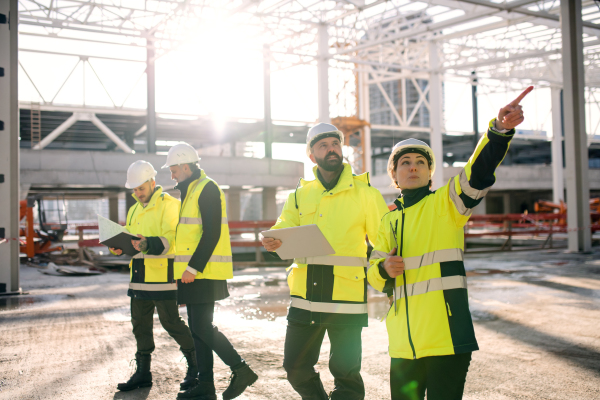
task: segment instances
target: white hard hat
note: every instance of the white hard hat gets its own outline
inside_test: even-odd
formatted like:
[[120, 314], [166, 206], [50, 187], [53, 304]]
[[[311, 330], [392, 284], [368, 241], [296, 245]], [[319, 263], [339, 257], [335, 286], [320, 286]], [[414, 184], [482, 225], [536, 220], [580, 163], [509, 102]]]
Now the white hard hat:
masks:
[[190, 145], [186, 143], [180, 143], [171, 147], [168, 153], [167, 158], [166, 164], [161, 167], [166, 168], [177, 165], [192, 163], [196, 163], [201, 160], [196, 150]]
[[127, 181], [125, 184], [125, 188], [132, 189], [138, 187], [156, 176], [157, 172], [151, 164], [147, 161], [139, 160], [130, 165], [127, 172]]
[[421, 154], [427, 158], [429, 162], [430, 166], [431, 174], [435, 172], [436, 163], [434, 154], [430, 146], [426, 143], [418, 139], [410, 138], [397, 143], [393, 148], [388, 161], [388, 171], [393, 171], [394, 167], [394, 157], [399, 153], [417, 153]]
[[334, 136], [338, 136], [342, 146], [344, 143], [344, 135], [334, 125], [326, 123], [318, 123], [318, 124], [310, 128], [307, 135], [307, 139], [306, 141], [307, 145], [306, 152], [309, 157], [311, 153], [311, 147], [318, 141], [324, 138]]

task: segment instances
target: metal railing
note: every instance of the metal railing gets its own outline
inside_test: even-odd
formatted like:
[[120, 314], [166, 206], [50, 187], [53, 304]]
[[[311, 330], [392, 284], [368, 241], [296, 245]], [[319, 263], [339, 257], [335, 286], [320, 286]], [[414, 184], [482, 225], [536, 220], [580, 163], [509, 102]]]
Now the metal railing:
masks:
[[[539, 214], [502, 214], [472, 215], [465, 228], [465, 252], [475, 253], [480, 252], [524, 250], [556, 248], [554, 241], [557, 234], [566, 234], [569, 230], [566, 224], [566, 213], [541, 213]], [[499, 237], [505, 240], [499, 248], [477, 249], [467, 250], [467, 239], [472, 238], [487, 238]], [[516, 238], [543, 240], [540, 246], [520, 246], [516, 249], [512, 240]], [[600, 231], [600, 213], [591, 212], [592, 225], [588, 228], [593, 232]], [[471, 232], [475, 229], [483, 230], [481, 232]]]

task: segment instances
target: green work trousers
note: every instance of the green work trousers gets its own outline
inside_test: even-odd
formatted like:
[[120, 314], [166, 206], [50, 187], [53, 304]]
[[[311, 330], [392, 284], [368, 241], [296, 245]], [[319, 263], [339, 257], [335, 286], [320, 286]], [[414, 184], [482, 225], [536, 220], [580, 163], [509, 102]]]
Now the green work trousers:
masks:
[[169, 300], [153, 300], [137, 299], [131, 298], [131, 319], [133, 327], [133, 332], [136, 339], [137, 347], [137, 354], [150, 354], [154, 351], [155, 347], [153, 336], [153, 319], [154, 309], [156, 308], [159, 318], [160, 323], [170, 336], [174, 338], [179, 345], [182, 353], [188, 354], [194, 351], [194, 344], [190, 330], [181, 317], [179, 313], [178, 307], [175, 299]]

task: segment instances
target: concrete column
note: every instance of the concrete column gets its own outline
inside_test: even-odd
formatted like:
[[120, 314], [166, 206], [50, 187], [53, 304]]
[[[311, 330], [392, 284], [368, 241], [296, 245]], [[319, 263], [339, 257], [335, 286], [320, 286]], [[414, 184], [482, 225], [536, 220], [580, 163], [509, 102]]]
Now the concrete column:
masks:
[[472, 70], [472, 102], [473, 124], [473, 130], [474, 134], [473, 143], [474, 148], [476, 150], [479, 139], [478, 114], [477, 91], [477, 84], [478, 80], [477, 79], [476, 72]]
[[272, 158], [272, 153], [273, 131], [271, 111], [271, 54], [269, 45], [264, 45], [263, 54], [263, 69], [264, 91], [264, 114], [265, 134], [264, 138], [265, 150], [265, 158]]
[[129, 190], [125, 192], [125, 216], [127, 217], [128, 212], [130, 208], [134, 205], [135, 205], [136, 201], [134, 197], [132, 196], [133, 192]]
[[147, 44], [147, 60], [146, 64], [147, 86], [147, 119], [146, 123], [147, 129], [147, 149], [148, 153], [156, 153], [156, 124], [155, 101], [155, 60], [154, 41], [150, 35], [146, 40]]
[[276, 200], [277, 188], [273, 187], [264, 187], [262, 193], [262, 220], [277, 220], [278, 216]]
[[329, 53], [329, 43], [328, 27], [325, 23], [318, 26], [318, 57], [317, 61], [318, 77], [318, 110], [319, 122], [330, 123], [331, 121], [329, 111], [329, 87], [328, 83]]
[[486, 199], [484, 196], [481, 201], [473, 210], [473, 215], [482, 215], [486, 214]]
[[118, 223], [119, 221], [119, 211], [118, 207], [119, 203], [118, 198], [118, 193], [116, 192], [114, 193], [110, 193], [108, 196], [108, 203], [109, 219], [114, 222]]
[[587, 141], [585, 126], [584, 72], [583, 61], [582, 0], [561, 1], [561, 19], [563, 78], [564, 114], [564, 126], [567, 194], [568, 247], [570, 251], [586, 252], [591, 251], [591, 237], [589, 200], [590, 196], [588, 171], [589, 167]]
[[442, 78], [439, 69], [440, 63], [437, 46], [437, 42], [430, 42], [429, 45], [430, 79], [429, 83], [430, 87], [429, 95], [430, 109], [430, 122], [431, 126], [430, 141], [430, 145], [433, 151], [437, 165], [434, 173], [432, 190], [436, 190], [445, 184], [443, 177], [443, 152], [442, 129], [443, 117]]
[[[367, 122], [370, 122], [370, 104], [368, 78], [368, 73], [362, 71], [359, 75], [358, 89], [359, 91], [359, 118]], [[371, 137], [371, 130], [370, 126], [366, 126], [363, 128], [364, 136], [364, 159], [365, 165], [363, 166], [364, 172], [372, 173], [372, 160]]]
[[564, 201], [564, 187], [563, 164], [563, 132], [562, 89], [552, 87], [551, 91], [552, 117], [553, 132], [552, 145], [552, 161], [553, 183], [553, 202], [559, 204], [561, 200]]
[[229, 221], [241, 221], [241, 197], [242, 187], [231, 187], [227, 191], [227, 215]]
[[511, 212], [511, 198], [510, 193], [504, 193], [503, 196], [503, 213], [506, 214], [510, 214]]
[[19, 194], [20, 190], [19, 175], [18, 88], [18, 1], [14, 0], [0, 1], [0, 14], [8, 19], [8, 23], [0, 24], [0, 67], [3, 73], [0, 78], [0, 202], [3, 210], [0, 214], [0, 242], [5, 238], [9, 240], [5, 243], [0, 243], [0, 293], [4, 294], [20, 291], [19, 276], [19, 241], [14, 239], [19, 237]]

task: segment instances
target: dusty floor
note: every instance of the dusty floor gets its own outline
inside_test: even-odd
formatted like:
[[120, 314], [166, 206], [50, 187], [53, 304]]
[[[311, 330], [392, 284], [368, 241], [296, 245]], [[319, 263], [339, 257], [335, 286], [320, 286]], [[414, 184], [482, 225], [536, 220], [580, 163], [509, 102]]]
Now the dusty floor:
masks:
[[[481, 350], [475, 353], [468, 377], [465, 399], [600, 399], [600, 251], [589, 255], [572, 255], [559, 251], [506, 253], [468, 258], [470, 304]], [[154, 387], [126, 393], [115, 391], [116, 384], [127, 379], [132, 371], [129, 364], [135, 352], [135, 344], [130, 325], [126, 274], [111, 273], [89, 277], [57, 277], [40, 274], [38, 270], [24, 266], [20, 269], [22, 286], [30, 295], [0, 300], [0, 399], [174, 399], [186, 367], [175, 343], [155, 320], [155, 338], [157, 349], [153, 356]], [[220, 302], [216, 323], [261, 377], [240, 399], [299, 399], [288, 384], [281, 366], [288, 294], [284, 271], [278, 269], [240, 271], [230, 283], [231, 298]], [[370, 293], [370, 326], [363, 331], [363, 373], [368, 399], [389, 399], [387, 340], [385, 325], [375, 318], [386, 312], [385, 297]], [[327, 369], [328, 345], [326, 340], [318, 366], [328, 390], [333, 388], [332, 377]], [[218, 391], [223, 391], [230, 375], [225, 365], [218, 360], [215, 367]]]

